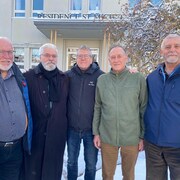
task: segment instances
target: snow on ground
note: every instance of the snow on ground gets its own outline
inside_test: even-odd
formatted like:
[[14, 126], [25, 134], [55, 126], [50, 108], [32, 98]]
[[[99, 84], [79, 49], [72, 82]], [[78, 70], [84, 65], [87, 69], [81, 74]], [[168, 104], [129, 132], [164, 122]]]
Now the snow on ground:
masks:
[[[136, 165], [135, 172], [135, 180], [145, 180], [146, 167], [145, 166], [145, 156], [144, 151], [142, 152], [140, 152], [138, 158]], [[83, 151], [83, 147], [81, 147], [81, 151], [80, 152], [78, 164], [79, 171], [78, 175], [79, 174], [78, 180], [84, 180], [84, 166]], [[114, 180], [121, 180], [122, 178], [121, 163], [121, 159], [119, 156], [117, 163], [116, 171], [115, 173]], [[101, 156], [100, 151], [98, 155], [97, 169], [96, 176], [96, 180], [102, 180], [102, 176], [101, 161]], [[66, 180], [67, 178], [67, 151], [65, 151], [64, 160], [63, 175], [62, 180]]]
[[[135, 180], [145, 180], [145, 171], [146, 173], [145, 165], [145, 161], [144, 152], [141, 152], [139, 155], [136, 166], [135, 173]], [[121, 164], [120, 161], [116, 167], [116, 170], [114, 178], [114, 180], [122, 180], [122, 173], [121, 168]], [[102, 171], [100, 168], [98, 171], [97, 169], [96, 176], [96, 180], [102, 180]], [[79, 180], [84, 180], [83, 176], [82, 176], [77, 179]]]

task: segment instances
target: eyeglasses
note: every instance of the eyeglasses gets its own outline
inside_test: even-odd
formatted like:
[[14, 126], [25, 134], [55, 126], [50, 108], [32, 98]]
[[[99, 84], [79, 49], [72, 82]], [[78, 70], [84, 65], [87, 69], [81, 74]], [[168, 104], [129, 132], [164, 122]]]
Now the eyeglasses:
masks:
[[53, 54], [52, 55], [47, 53], [45, 54], [40, 54], [42, 55], [47, 58], [53, 57], [51, 58], [57, 58], [57, 55]]
[[15, 51], [8, 51], [0, 50], [0, 54], [3, 55], [7, 54], [8, 56], [12, 56], [13, 55]]
[[77, 55], [77, 58], [81, 59], [85, 58], [84, 59], [90, 58], [88, 57], [92, 57], [90, 55], [86, 54], [84, 55]]

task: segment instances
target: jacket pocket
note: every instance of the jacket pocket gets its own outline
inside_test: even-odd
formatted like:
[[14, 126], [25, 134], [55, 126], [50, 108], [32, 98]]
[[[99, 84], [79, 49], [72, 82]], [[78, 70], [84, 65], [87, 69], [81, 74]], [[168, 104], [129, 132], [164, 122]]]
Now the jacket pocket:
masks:
[[167, 100], [172, 103], [176, 103], [176, 104], [180, 105], [180, 83], [176, 81], [171, 85], [171, 87], [168, 98]]

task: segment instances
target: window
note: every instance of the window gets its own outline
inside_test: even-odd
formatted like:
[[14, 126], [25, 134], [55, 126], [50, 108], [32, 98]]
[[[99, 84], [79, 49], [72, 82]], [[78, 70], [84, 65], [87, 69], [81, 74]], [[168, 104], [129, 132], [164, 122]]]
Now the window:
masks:
[[82, 9], [82, 0], [71, 0], [71, 5], [70, 9], [74, 11], [81, 11]]
[[151, 0], [151, 3], [155, 6], [161, 5], [160, 4], [162, 0]]
[[141, 1], [142, 0], [129, 0], [129, 7], [132, 8], [136, 7]]
[[100, 0], [89, 0], [89, 10], [92, 11], [92, 10], [95, 11], [99, 11], [100, 9]]
[[33, 17], [37, 17], [38, 14], [43, 12], [44, 0], [33, 0], [33, 6], [32, 15]]
[[[129, 7], [132, 8], [133, 8], [139, 5], [145, 1], [146, 0], [129, 0]], [[163, 1], [161, 0], [149, 0], [146, 2], [149, 2], [153, 4], [155, 6], [161, 5], [159, 4]]]
[[72, 15], [71, 16], [72, 19], [76, 19], [81, 17], [82, 16], [81, 12], [82, 8], [82, 0], [71, 0], [70, 9]]
[[15, 49], [14, 60], [14, 61], [23, 72], [24, 68], [24, 48], [15, 48], [14, 51]]
[[[71, 69], [71, 68], [76, 62], [76, 57], [78, 48], [67, 48], [67, 59], [68, 57], [67, 62], [67, 70]], [[94, 62], [98, 62], [99, 50], [98, 48], [91, 48], [92, 56]]]
[[92, 18], [94, 18], [96, 15], [97, 14], [101, 13], [100, 12], [100, 0], [89, 0], [89, 15], [90, 13], [89, 17]]
[[25, 0], [15, 0], [15, 17], [25, 17]]
[[39, 48], [32, 48], [31, 51], [32, 56], [31, 59], [31, 68], [33, 68], [38, 65], [40, 61], [39, 52]]

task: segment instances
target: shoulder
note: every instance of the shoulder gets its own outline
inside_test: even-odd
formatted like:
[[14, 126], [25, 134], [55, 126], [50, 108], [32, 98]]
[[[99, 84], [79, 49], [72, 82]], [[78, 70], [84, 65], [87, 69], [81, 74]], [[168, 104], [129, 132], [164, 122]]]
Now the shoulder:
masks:
[[34, 69], [30, 69], [24, 73], [23, 74], [26, 79], [31, 77], [35, 74]]
[[58, 69], [59, 73], [58, 72], [59, 78], [60, 78], [66, 81], [69, 81], [69, 77], [67, 73], [66, 72], [62, 72], [62, 71]]
[[71, 75], [71, 70], [68, 70], [63, 73], [68, 76], [69, 76], [70, 73]]
[[101, 74], [101, 76], [97, 79], [106, 79], [109, 75], [109, 73], [105, 73]]
[[91, 77], [96, 80], [103, 74], [105, 73], [99, 69], [97, 69], [91, 73], [87, 74], [90, 78]]
[[132, 73], [128, 71], [127, 75], [133, 78], [142, 79], [146, 80], [145, 79], [145, 76], [140, 72], [138, 72]]
[[108, 80], [110, 76], [110, 73], [105, 74], [104, 72], [103, 74], [101, 74], [98, 78], [98, 80], [99, 84], [100, 82], [104, 82]]
[[158, 68], [156, 69], [150, 73], [147, 77], [147, 80], [152, 79], [156, 78], [155, 79], [159, 76], [160, 69]]
[[101, 76], [102, 74], [106, 74], [100, 69], [98, 69], [97, 72], [98, 76]]
[[145, 80], [145, 76], [140, 72], [139, 72], [137, 73], [136, 73], [138, 78], [141, 79]]
[[68, 70], [65, 72], [63, 73], [66, 75], [70, 78], [74, 76], [78, 75], [77, 70], [77, 68], [73, 67], [69, 70]]

